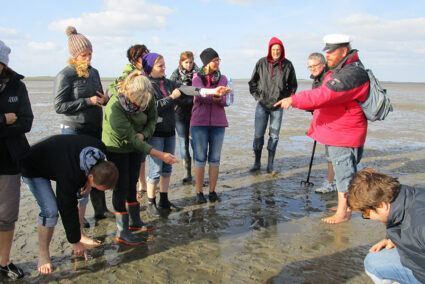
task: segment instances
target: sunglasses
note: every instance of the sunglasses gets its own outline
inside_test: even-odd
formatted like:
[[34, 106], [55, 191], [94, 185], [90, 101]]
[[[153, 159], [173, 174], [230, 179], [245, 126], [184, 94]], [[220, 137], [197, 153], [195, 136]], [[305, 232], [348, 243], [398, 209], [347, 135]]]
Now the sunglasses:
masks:
[[371, 209], [367, 209], [363, 211], [362, 212], [362, 218], [365, 219], [370, 219], [370, 213]]

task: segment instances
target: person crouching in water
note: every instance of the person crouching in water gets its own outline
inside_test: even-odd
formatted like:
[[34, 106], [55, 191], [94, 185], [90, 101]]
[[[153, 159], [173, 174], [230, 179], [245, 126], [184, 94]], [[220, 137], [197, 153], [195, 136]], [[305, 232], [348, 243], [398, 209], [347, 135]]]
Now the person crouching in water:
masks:
[[119, 86], [117, 95], [112, 95], [105, 109], [103, 124], [102, 140], [106, 146], [108, 159], [115, 163], [119, 172], [119, 178], [113, 194], [113, 203], [118, 231], [115, 240], [119, 243], [130, 245], [136, 245], [142, 242], [140, 238], [132, 234], [130, 230], [148, 231], [154, 228], [150, 225], [143, 223], [140, 217], [140, 205], [137, 199], [136, 187], [138, 179], [142, 155], [149, 155], [167, 164], [174, 164], [178, 160], [171, 154], [158, 151], [145, 141], [153, 136], [157, 119], [157, 109], [152, 94], [152, 85], [146, 77], [135, 71], [128, 76]]

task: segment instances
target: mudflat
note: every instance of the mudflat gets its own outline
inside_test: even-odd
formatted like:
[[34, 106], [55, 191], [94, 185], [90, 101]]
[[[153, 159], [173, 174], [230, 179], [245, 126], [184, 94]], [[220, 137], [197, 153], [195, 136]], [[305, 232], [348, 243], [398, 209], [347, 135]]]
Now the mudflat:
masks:
[[[385, 228], [377, 222], [365, 220], [356, 212], [349, 222], [333, 226], [322, 223], [320, 218], [333, 214], [328, 209], [336, 204], [336, 193], [316, 194], [313, 187], [301, 186], [300, 182], [306, 180], [313, 142], [306, 134], [311, 120], [311, 114], [300, 110], [292, 109], [284, 113], [275, 163], [276, 175], [266, 173], [267, 150], [263, 150], [262, 169], [257, 173], [248, 172], [254, 160], [252, 149], [255, 103], [248, 90], [247, 80], [234, 80], [235, 104], [226, 109], [229, 126], [226, 130], [217, 191], [222, 200], [220, 203], [195, 205], [195, 186], [180, 184], [183, 173], [182, 163], [175, 164], [168, 198], [184, 209], [180, 212], [153, 219], [145, 213], [146, 197], [141, 198], [142, 220], [155, 226], [155, 230], [138, 235], [146, 241], [138, 246], [117, 245], [114, 240], [116, 228], [114, 219], [100, 220], [95, 227], [91, 204], [86, 215], [92, 227], [84, 230], [86, 234], [102, 241], [102, 245], [89, 251], [89, 261], [73, 258], [71, 246], [66, 240], [62, 224], [58, 223], [51, 247], [52, 263], [55, 271], [49, 276], [40, 276], [37, 271], [38, 246], [37, 233], [37, 218], [39, 210], [34, 198], [24, 184], [21, 188], [20, 216], [17, 223], [12, 255], [13, 262], [20, 265], [26, 273], [23, 283], [57, 282], [102, 283], [361, 283], [373, 283], [364, 272], [363, 259], [370, 246], [385, 237]], [[425, 188], [425, 134], [421, 126], [425, 120], [425, 84], [385, 83], [395, 109], [385, 121], [370, 123], [363, 157], [359, 168], [372, 167], [399, 178], [402, 183]], [[28, 80], [26, 82], [35, 117], [32, 131], [27, 135], [31, 143], [50, 135], [60, 133], [60, 116], [53, 111], [53, 79]], [[319, 186], [327, 176], [327, 164], [323, 145], [317, 145], [310, 181]], [[299, 90], [311, 89], [311, 81], [300, 81]], [[108, 207], [112, 210], [111, 197], [113, 192], [107, 192]], [[111, 81], [103, 80], [105, 89]]]

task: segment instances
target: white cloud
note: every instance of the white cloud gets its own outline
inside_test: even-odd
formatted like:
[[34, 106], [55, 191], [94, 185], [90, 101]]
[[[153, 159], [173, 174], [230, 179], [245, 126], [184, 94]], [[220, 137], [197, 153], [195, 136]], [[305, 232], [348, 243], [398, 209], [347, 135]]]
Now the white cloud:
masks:
[[161, 43], [161, 39], [159, 37], [155, 36], [152, 37], [152, 42], [157, 45], [160, 45]]
[[[226, 0], [226, 2], [232, 5], [243, 6], [251, 6], [252, 4], [265, 3], [270, 3], [276, 1], [274, 0]], [[205, 0], [204, 1], [205, 3]]]
[[0, 36], [7, 36], [16, 35], [18, 34], [17, 30], [12, 28], [8, 28], [0, 27]]
[[32, 41], [28, 43], [28, 47], [33, 48], [31, 49], [41, 50], [45, 50], [43, 51], [50, 50], [54, 50], [56, 47], [54, 43], [50, 42], [36, 42]]
[[347, 31], [359, 37], [373, 38], [377, 40], [394, 41], [424, 40], [425, 38], [425, 17], [394, 20], [389, 20], [368, 14], [354, 14], [346, 18], [337, 19], [336, 22], [340, 25]]
[[64, 32], [67, 25], [75, 26], [78, 32], [81, 27], [85, 34], [93, 36], [128, 36], [137, 31], [161, 28], [167, 26], [166, 16], [171, 14], [175, 11], [168, 7], [150, 3], [145, 0], [105, 0], [105, 6], [100, 12], [92, 13], [83, 13], [80, 17], [74, 18], [69, 18], [56, 21], [49, 24], [49, 29]]

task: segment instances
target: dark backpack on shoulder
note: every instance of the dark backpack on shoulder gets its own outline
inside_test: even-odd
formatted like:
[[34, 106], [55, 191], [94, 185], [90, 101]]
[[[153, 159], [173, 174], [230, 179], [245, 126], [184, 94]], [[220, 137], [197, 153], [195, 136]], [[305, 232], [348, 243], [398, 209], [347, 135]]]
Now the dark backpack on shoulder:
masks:
[[358, 66], [366, 71], [368, 75], [370, 84], [369, 87], [369, 92], [368, 96], [364, 102], [357, 101], [362, 109], [367, 120], [373, 121], [380, 120], [384, 120], [390, 112], [394, 111], [390, 101], [387, 95], [386, 89], [382, 88], [381, 84], [370, 69], [366, 69], [360, 64], [356, 64]]

